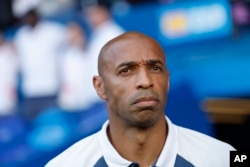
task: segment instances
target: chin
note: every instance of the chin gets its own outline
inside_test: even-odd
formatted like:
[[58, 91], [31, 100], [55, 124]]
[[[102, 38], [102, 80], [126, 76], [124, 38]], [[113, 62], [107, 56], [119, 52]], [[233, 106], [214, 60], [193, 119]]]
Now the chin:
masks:
[[[152, 126], [156, 123], [158, 119], [156, 118], [159, 118], [155, 115], [153, 114], [152, 116], [152, 110], [150, 115], [148, 112], [147, 114], [143, 113], [145, 114], [140, 114], [140, 115], [135, 122], [136, 122], [136, 126], [142, 128], [147, 128]], [[145, 110], [144, 112], [146, 112]]]
[[142, 122], [138, 122], [136, 123], [136, 127], [144, 129], [152, 127], [155, 123], [154, 121], [146, 121]]

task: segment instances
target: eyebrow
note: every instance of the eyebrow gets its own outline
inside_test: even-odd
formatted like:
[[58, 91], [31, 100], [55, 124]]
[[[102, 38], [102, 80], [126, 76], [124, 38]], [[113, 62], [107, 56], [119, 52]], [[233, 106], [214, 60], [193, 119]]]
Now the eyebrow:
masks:
[[157, 64], [165, 65], [164, 64], [161, 60], [156, 59], [158, 60], [148, 60], [147, 59], [146, 64], [152, 65]]
[[138, 64], [139, 63], [132, 61], [128, 61], [130, 62], [124, 62], [118, 65], [117, 69], [125, 66], [134, 66]]
[[[128, 62], [124, 62], [120, 64], [119, 64], [117, 68], [120, 68], [124, 66], [135, 66], [139, 64], [139, 63], [134, 61], [130, 61]], [[156, 59], [158, 60], [146, 60], [146, 64], [151, 65], [155, 64], [159, 64], [164, 65], [164, 63], [160, 60]]]

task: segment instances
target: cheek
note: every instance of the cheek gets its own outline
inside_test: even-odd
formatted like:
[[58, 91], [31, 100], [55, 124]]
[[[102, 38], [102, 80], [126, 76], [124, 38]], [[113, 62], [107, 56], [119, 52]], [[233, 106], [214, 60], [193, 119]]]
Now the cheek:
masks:
[[107, 96], [107, 100], [109, 104], [110, 102], [110, 104], [115, 106], [117, 105], [121, 105], [126, 99], [125, 97], [128, 90], [125, 85], [127, 85], [123, 83], [125, 82], [118, 82], [113, 79], [110, 83], [109, 81], [107, 88], [106, 86], [105, 89]]
[[128, 109], [128, 99], [129, 99], [127, 95], [127, 90], [120, 87], [120, 86], [117, 85], [113, 87], [112, 88], [109, 94], [108, 93], [108, 98], [107, 102], [111, 113], [113, 113], [115, 115], [121, 115], [121, 112]]
[[155, 86], [157, 90], [155, 90], [159, 93], [158, 94], [164, 97], [167, 95], [169, 88], [169, 86], [168, 79], [163, 79], [159, 80], [160, 79], [156, 80], [157, 85], [155, 85]]

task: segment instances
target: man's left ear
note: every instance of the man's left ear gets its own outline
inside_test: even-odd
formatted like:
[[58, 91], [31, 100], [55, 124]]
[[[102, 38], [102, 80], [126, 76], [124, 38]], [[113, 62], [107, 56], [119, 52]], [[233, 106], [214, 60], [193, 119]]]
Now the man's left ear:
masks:
[[170, 73], [167, 69], [167, 75], [166, 73], [168, 84], [167, 82], [168, 86], [168, 92], [170, 88]]
[[99, 97], [104, 100], [107, 100], [107, 97], [104, 89], [104, 85], [102, 77], [98, 76], [94, 76], [93, 79], [93, 85]]

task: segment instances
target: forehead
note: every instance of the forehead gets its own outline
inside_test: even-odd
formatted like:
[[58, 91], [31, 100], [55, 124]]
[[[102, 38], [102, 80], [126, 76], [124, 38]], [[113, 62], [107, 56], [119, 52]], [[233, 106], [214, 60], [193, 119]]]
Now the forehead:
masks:
[[124, 39], [112, 44], [109, 49], [110, 57], [111, 62], [116, 66], [124, 62], [132, 62], [130, 61], [140, 62], [144, 63], [149, 60], [160, 60], [164, 65], [165, 63], [165, 56], [164, 52], [158, 43], [157, 43], [153, 40], [146, 38], [130, 38], [128, 39]]

